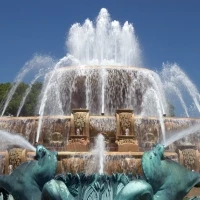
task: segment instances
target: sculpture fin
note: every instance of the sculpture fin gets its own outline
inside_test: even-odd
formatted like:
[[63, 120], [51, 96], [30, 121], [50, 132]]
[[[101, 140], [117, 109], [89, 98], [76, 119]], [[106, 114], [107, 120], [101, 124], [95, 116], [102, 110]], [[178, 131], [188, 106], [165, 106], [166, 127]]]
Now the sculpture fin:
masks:
[[152, 200], [154, 199], [153, 194], [153, 190], [150, 184], [143, 180], [136, 180], [129, 182], [120, 192], [115, 199], [116, 200], [131, 200], [135, 199], [142, 200]]
[[59, 200], [74, 200], [74, 198], [70, 193], [68, 189], [64, 183], [64, 182], [57, 180], [52, 179], [52, 180], [46, 183], [43, 188], [42, 193], [42, 198], [40, 199], [44, 200], [48, 199]]
[[10, 184], [11, 181], [9, 181], [9, 175], [0, 175], [0, 191], [2, 188], [4, 192], [4, 190], [7, 191], [9, 193], [11, 193], [12, 189], [11, 185]]

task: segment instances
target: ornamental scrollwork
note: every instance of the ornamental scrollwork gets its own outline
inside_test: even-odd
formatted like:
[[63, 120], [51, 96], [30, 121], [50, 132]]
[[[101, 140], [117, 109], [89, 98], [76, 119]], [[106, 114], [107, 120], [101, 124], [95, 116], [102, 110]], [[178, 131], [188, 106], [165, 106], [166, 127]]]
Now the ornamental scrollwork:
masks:
[[82, 130], [85, 126], [86, 118], [87, 113], [83, 112], [76, 112], [78, 113], [74, 113], [74, 121], [75, 127], [80, 129], [82, 132]]
[[182, 151], [184, 164], [185, 167], [190, 170], [194, 170], [195, 168], [196, 151], [197, 150], [190, 149], [186, 149]]
[[51, 134], [50, 137], [50, 145], [56, 145], [60, 146], [63, 145], [64, 141], [63, 136], [62, 134], [58, 132], [55, 132]]
[[20, 165], [22, 161], [21, 158], [22, 153], [23, 149], [18, 148], [14, 148], [10, 150], [9, 153], [9, 165], [12, 165], [13, 166], [13, 170]]
[[134, 139], [123, 139], [119, 140], [116, 140], [116, 142], [118, 145], [129, 144], [137, 144], [137, 141]]
[[68, 144], [79, 143], [77, 144], [87, 145], [89, 141], [88, 139], [80, 138], [76, 138], [74, 139], [70, 139], [68, 142]]
[[127, 130], [125, 129], [130, 129], [131, 125], [132, 117], [132, 113], [120, 113], [119, 116], [120, 125], [123, 131]]

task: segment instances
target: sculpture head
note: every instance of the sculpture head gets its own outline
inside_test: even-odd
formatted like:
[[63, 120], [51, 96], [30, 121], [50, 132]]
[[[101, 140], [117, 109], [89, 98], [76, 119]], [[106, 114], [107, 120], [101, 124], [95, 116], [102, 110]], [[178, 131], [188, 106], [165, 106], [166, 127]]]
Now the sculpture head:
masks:
[[144, 152], [142, 159], [142, 162], [146, 164], [150, 163], [152, 164], [156, 163], [159, 164], [160, 162], [164, 157], [164, 149], [165, 151], [164, 145], [160, 144], [158, 144], [154, 147], [153, 148], [153, 149], [147, 152]]
[[162, 182], [164, 182], [166, 176], [168, 176], [165, 174], [169, 172], [163, 170], [162, 166], [162, 162], [164, 159], [164, 145], [160, 144], [157, 144], [153, 149], [147, 152], [144, 152], [142, 159], [142, 166], [144, 174], [145, 177], [150, 184], [154, 186], [152, 187], [157, 190], [157, 188], [159, 188]]
[[35, 159], [38, 160], [44, 157], [46, 153], [46, 148], [45, 147], [41, 145], [37, 145], [36, 150], [36, 152]]
[[36, 148], [36, 153], [35, 158], [38, 162], [37, 163], [38, 167], [36, 168], [37, 172], [36, 173], [41, 175], [42, 176], [38, 176], [39, 181], [38, 179], [39, 184], [43, 185], [43, 184], [52, 179], [55, 175], [57, 167], [57, 156], [59, 154], [55, 151], [50, 151], [43, 146], [42, 145], [38, 145]]
[[192, 187], [200, 187], [200, 177], [199, 173], [193, 172], [187, 169], [183, 166], [176, 162], [170, 159], [164, 158], [164, 146], [160, 144], [158, 144], [151, 150], [147, 152], [145, 152], [142, 158], [142, 166], [145, 178], [149, 182], [153, 189], [155, 196], [154, 194], [155, 199], [164, 199], [179, 200], [183, 199], [185, 195], [189, 192]]
[[154, 146], [152, 152], [155, 157], [158, 156], [160, 156], [158, 157], [162, 160], [164, 157], [164, 152], [165, 148], [164, 145], [158, 143], [155, 147]]

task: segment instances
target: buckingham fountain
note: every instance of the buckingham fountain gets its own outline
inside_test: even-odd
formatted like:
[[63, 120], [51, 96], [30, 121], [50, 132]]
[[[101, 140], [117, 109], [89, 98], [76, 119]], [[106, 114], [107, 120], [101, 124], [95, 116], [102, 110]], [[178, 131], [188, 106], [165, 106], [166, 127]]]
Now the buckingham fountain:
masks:
[[[66, 42], [68, 54], [57, 61], [48, 56], [37, 55], [27, 62], [16, 77], [1, 109], [0, 126], [0, 173], [10, 176], [0, 176], [0, 191], [6, 200], [9, 192], [16, 199], [30, 199], [30, 193], [34, 199], [82, 199], [86, 200], [93, 199], [111, 200], [146, 199], [162, 200], [169, 199], [180, 200], [189, 193], [189, 196], [200, 195], [200, 190], [191, 188], [200, 186], [200, 156], [199, 152], [200, 134], [200, 118], [191, 118], [192, 112], [199, 113], [200, 109], [200, 95], [196, 87], [177, 64], [163, 64], [162, 72], [156, 72], [143, 67], [142, 54], [133, 25], [126, 22], [122, 27], [118, 21], [112, 21], [107, 10], [102, 8], [95, 22], [86, 19], [83, 25], [78, 23], [71, 25]], [[37, 116], [21, 117], [20, 113], [33, 84], [43, 78], [43, 86], [36, 110]], [[33, 77], [24, 95], [17, 112], [16, 116], [4, 116], [6, 109], [20, 83], [28, 74], [32, 73]], [[170, 110], [175, 100], [184, 113], [184, 117], [174, 117]], [[188, 107], [185, 96], [191, 99], [192, 107]], [[58, 151], [57, 155], [54, 150]]]

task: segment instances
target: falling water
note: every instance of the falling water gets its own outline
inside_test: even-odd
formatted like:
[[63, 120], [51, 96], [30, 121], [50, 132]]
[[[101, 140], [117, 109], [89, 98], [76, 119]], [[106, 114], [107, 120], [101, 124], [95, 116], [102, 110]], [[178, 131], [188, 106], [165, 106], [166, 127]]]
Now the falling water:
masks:
[[[48, 77], [47, 83], [42, 87], [44, 88], [43, 91], [42, 96], [40, 104], [39, 113], [40, 118], [39, 119], [38, 127], [36, 137], [36, 142], [38, 142], [42, 126], [42, 121], [44, 114], [46, 103], [46, 102], [48, 98], [48, 93], [53, 84], [55, 84], [52, 80], [55, 74], [56, 70], [60, 67], [64, 65], [68, 62], [69, 62], [69, 57], [63, 57], [54, 67], [50, 75], [48, 74], [45, 76], [49, 76], [48, 75], [51, 77]], [[61, 115], [63, 115], [62, 107], [59, 99], [56, 103], [59, 107], [61, 111]], [[57, 86], [56, 90], [53, 91], [56, 97], [59, 97], [59, 93], [57, 93], [59, 85], [55, 85]]]
[[[148, 113], [148, 111], [149, 107], [153, 106], [154, 108], [153, 104], [155, 104], [155, 107], [154, 115], [151, 116], [155, 116], [155, 115], [159, 117], [159, 119], [161, 130], [161, 132], [164, 142], [166, 137], [165, 134], [165, 127], [164, 123], [163, 114], [161, 106], [160, 101], [158, 94], [153, 88], [149, 88], [146, 93], [144, 99], [143, 103], [146, 105], [143, 105], [144, 109], [147, 109], [147, 112], [143, 111], [144, 113]], [[151, 107], [150, 110], [150, 114], [152, 110], [152, 109]], [[151, 100], [154, 103], [152, 104], [151, 105]], [[156, 110], [157, 113], [155, 113]], [[142, 115], [144, 115], [143, 113]]]
[[174, 142], [188, 135], [196, 133], [200, 131], [200, 124], [195, 124], [197, 125], [194, 125], [181, 131], [171, 134], [171, 136], [164, 141], [161, 142], [163, 145], [167, 147], [168, 146]]
[[41, 75], [40, 73], [36, 75], [34, 79], [33, 79], [29, 85], [29, 86], [26, 90], [21, 102], [20, 101], [20, 105], [18, 109], [16, 117], [17, 116], [18, 117], [19, 116], [24, 105], [26, 99], [31, 90], [33, 85], [38, 79]]
[[106, 73], [104, 68], [102, 68], [102, 108], [101, 113], [104, 114], [105, 112], [104, 108], [105, 110], [105, 94], [104, 96], [105, 92], [105, 77], [106, 79], [105, 75], [106, 77], [105, 73]]
[[7, 97], [6, 101], [4, 105], [3, 110], [1, 114], [1, 116], [3, 116], [5, 112], [7, 107], [11, 100], [18, 86], [24, 77], [30, 69], [30, 68], [26, 66], [30, 64], [28, 62], [27, 64], [26, 62], [25, 67], [23, 67], [21, 71], [14, 81], [14, 82], [11, 89], [8, 94]]
[[51, 60], [52, 64], [51, 62], [49, 66], [48, 66], [44, 63], [41, 67], [41, 63], [40, 66], [40, 68], [38, 72], [35, 76], [34, 78], [29, 85], [29, 86], [26, 90], [24, 95], [20, 103], [20, 105], [17, 112], [17, 117], [18, 117], [20, 113], [22, 108], [24, 105], [26, 99], [31, 90], [33, 85], [39, 78], [43, 76], [48, 72], [51, 70], [52, 70], [53, 63]]
[[49, 68], [51, 67], [53, 62], [52, 58], [48, 56], [43, 56], [37, 55], [32, 58], [34, 59], [32, 59], [26, 63], [17, 76], [14, 81], [12, 85], [12, 87], [9, 92], [6, 99], [1, 115], [2, 116], [3, 116], [16, 90], [20, 83], [23, 79], [31, 70], [41, 68]]
[[[163, 64], [163, 69], [161, 73], [161, 78], [163, 82], [163, 84], [166, 90], [164, 91], [168, 94], [172, 93], [171, 92], [169, 85], [172, 85], [177, 88], [176, 91], [180, 91], [182, 92], [187, 91], [188, 95], [189, 94], [193, 101], [199, 113], [200, 111], [200, 95], [196, 87], [188, 77], [180, 68], [175, 62], [175, 64], [171, 64], [167, 63], [168, 64]], [[180, 98], [179, 98], [186, 113], [187, 113], [187, 109], [185, 109], [185, 105]], [[174, 91], [174, 88], [170, 88], [173, 89]]]
[[180, 102], [184, 110], [187, 117], [189, 117], [189, 115], [187, 107], [185, 102], [179, 89], [180, 88], [178, 88], [173, 84], [175, 83], [168, 82], [166, 84], [165, 82], [164, 88], [167, 92], [168, 90], [168, 94], [169, 92], [173, 92], [173, 94], [177, 95]]
[[[47, 115], [60, 115], [63, 113], [66, 115], [70, 115], [72, 108], [85, 108], [89, 109], [92, 115], [98, 115], [103, 112], [106, 115], [113, 115], [118, 108], [124, 108], [133, 109], [135, 114], [139, 115], [142, 113], [149, 117], [149, 113], [145, 113], [146, 109], [144, 108], [149, 106], [148, 101], [143, 102], [146, 91], [150, 88], [154, 89], [158, 97], [161, 110], [161, 116], [168, 110], [166, 101], [162, 86], [157, 77], [156, 73], [146, 69], [131, 67], [125, 67], [121, 68], [117, 67], [92, 67], [87, 66], [83, 67], [64, 67], [58, 68], [47, 75], [42, 92], [43, 96], [42, 99], [46, 96], [46, 101], [41, 99], [40, 106], [46, 106], [41, 109]], [[152, 116], [158, 116], [157, 107], [150, 107], [152, 111]], [[154, 93], [149, 97], [154, 100]], [[102, 91], [104, 91], [104, 95], [102, 95]], [[143, 107], [141, 111], [141, 103]]]
[[0, 130], [0, 138], [1, 136], [0, 145], [0, 150], [5, 150], [9, 148], [11, 146], [12, 146], [16, 145], [26, 149], [29, 149], [35, 151], [35, 147], [34, 147], [26, 140], [21, 136], [16, 134], [12, 134], [8, 132]]

